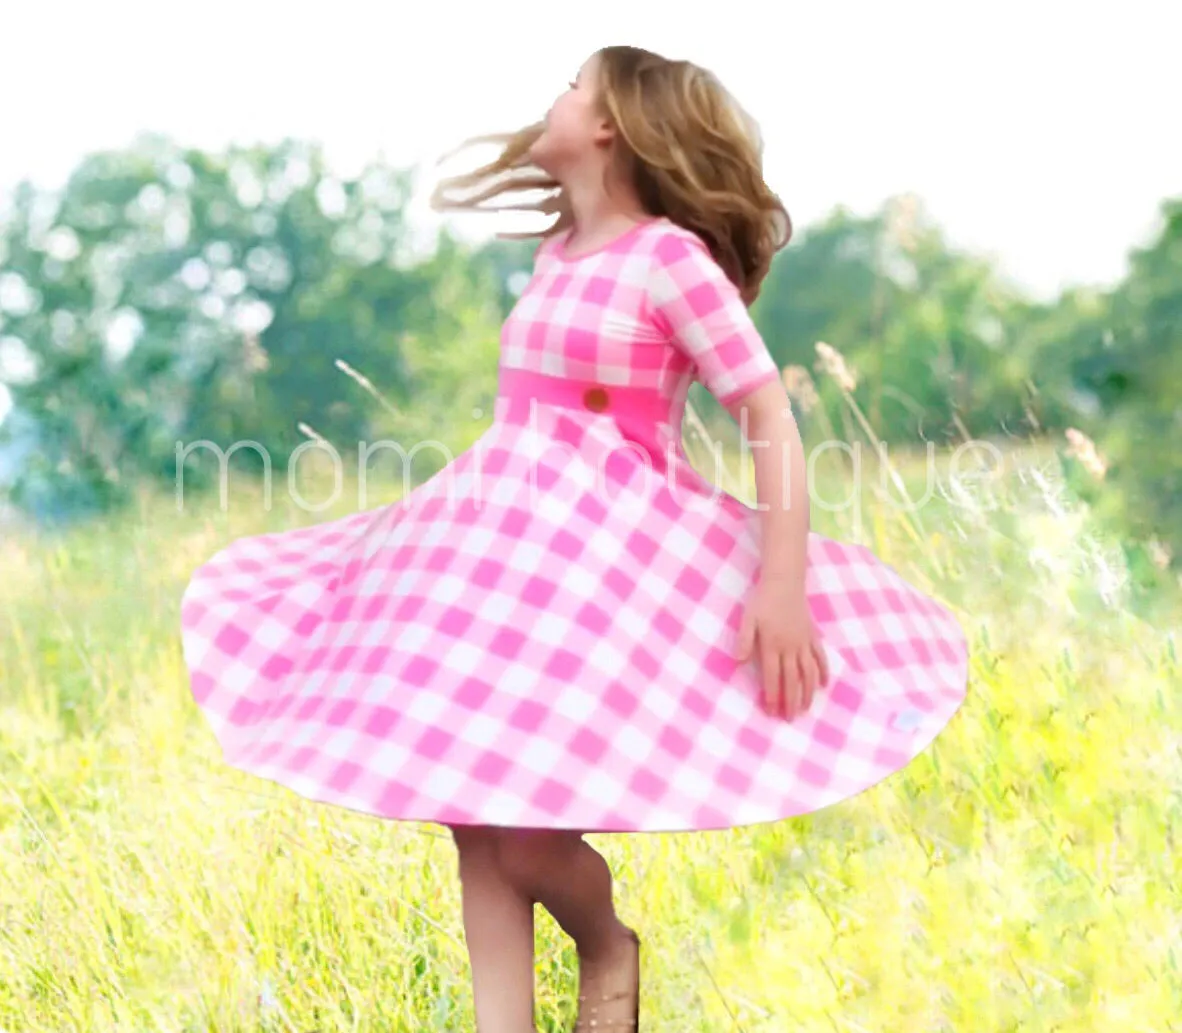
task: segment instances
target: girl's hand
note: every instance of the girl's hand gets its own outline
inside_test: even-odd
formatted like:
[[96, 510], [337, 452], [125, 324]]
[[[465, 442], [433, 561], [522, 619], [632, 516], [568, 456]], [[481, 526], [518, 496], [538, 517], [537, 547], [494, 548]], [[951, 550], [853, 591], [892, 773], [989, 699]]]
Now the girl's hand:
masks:
[[759, 580], [745, 613], [736, 644], [736, 658], [741, 662], [748, 660], [757, 646], [764, 687], [765, 707], [770, 714], [791, 720], [811, 707], [816, 687], [828, 684], [829, 670], [824, 647], [816, 631], [805, 593], [799, 584], [774, 578]]

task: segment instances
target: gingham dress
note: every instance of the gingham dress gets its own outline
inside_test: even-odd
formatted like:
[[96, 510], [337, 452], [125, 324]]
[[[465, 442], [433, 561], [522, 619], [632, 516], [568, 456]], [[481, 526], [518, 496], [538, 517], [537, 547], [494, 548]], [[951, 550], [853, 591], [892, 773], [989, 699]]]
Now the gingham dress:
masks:
[[726, 404], [779, 375], [736, 290], [696, 236], [661, 218], [637, 226], [593, 254], [567, 254], [560, 236], [539, 247], [533, 276], [503, 327], [495, 419], [474, 446], [396, 503], [308, 527], [233, 540], [195, 571], [182, 599], [183, 648], [194, 695], [230, 764], [309, 798], [382, 817], [437, 823], [611, 831], [667, 831], [727, 828], [808, 813], [849, 798], [910, 763], [945, 726], [966, 696], [968, 648], [955, 617], [862, 547], [809, 534], [807, 597], [832, 670], [807, 713], [790, 722], [765, 712], [757, 658], [739, 664], [733, 656], [740, 619], [759, 575], [763, 514], [710, 484], [691, 467], [681, 445], [681, 415], [695, 378]]

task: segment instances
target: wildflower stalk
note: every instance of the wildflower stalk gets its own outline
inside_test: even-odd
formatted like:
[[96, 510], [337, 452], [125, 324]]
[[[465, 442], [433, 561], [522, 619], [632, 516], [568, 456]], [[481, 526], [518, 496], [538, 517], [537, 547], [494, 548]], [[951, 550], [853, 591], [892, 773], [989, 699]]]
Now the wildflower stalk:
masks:
[[914, 503], [898, 470], [891, 462], [885, 448], [885, 444], [879, 437], [851, 393], [856, 387], [856, 379], [840, 352], [824, 342], [817, 342], [816, 348], [819, 358], [818, 366], [837, 382], [848, 411], [857, 421], [862, 430], [875, 447], [880, 461], [884, 464], [890, 476], [891, 482], [911, 507], [908, 511], [903, 525], [913, 540], [923, 551], [941, 578], [945, 575], [944, 568], [930, 547], [928, 533], [923, 521], [915, 510]]
[[335, 360], [334, 365], [352, 379], [378, 402], [393, 416], [400, 417], [399, 412], [372, 383], [369, 379], [343, 360], [339, 358]]
[[[718, 455], [718, 444], [710, 435], [693, 405], [687, 400], [685, 404], [684, 414], [692, 430], [706, 445], [714, 455]], [[726, 462], [721, 464], [723, 483], [722, 487], [731, 494], [737, 495], [737, 486], [735, 480], [731, 475]]]

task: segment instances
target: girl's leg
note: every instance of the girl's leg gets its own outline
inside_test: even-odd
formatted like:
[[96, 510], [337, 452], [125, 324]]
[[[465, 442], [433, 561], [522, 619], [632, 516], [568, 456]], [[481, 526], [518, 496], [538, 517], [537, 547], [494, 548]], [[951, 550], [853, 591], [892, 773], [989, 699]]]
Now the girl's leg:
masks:
[[498, 829], [456, 826], [451, 829], [458, 850], [465, 938], [471, 964], [477, 1033], [531, 1033], [534, 1029], [534, 925], [533, 900], [505, 878], [499, 866], [499, 841], [504, 832]]
[[[580, 961], [580, 983], [587, 995], [587, 1013], [597, 1018], [597, 1027], [625, 1030], [632, 1017], [638, 985], [638, 945], [631, 930], [621, 922], [614, 909], [610, 868], [605, 859], [576, 832], [535, 830], [508, 830], [499, 841], [500, 870], [521, 893], [541, 903], [576, 944]], [[609, 1005], [607, 998], [617, 998]]]
[[499, 840], [500, 869], [508, 880], [522, 893], [541, 903], [575, 942], [581, 957], [593, 960], [611, 953], [628, 933], [615, 912], [612, 896], [612, 878], [607, 861], [576, 832], [540, 830], [506, 830]]

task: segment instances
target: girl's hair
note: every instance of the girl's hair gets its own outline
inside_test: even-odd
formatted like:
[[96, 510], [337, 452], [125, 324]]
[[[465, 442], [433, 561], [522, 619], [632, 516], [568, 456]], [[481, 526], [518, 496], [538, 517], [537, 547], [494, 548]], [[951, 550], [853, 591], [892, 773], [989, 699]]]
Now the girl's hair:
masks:
[[[762, 177], [762, 143], [757, 125], [711, 73], [687, 61], [674, 61], [638, 47], [614, 46], [597, 51], [600, 105], [618, 129], [619, 156], [646, 210], [653, 216], [663, 216], [698, 235], [749, 305], [755, 300], [776, 252], [788, 244], [793, 226], [784, 206]], [[557, 216], [543, 231], [513, 235], [519, 239], [546, 238], [569, 227], [573, 215], [559, 183], [529, 161], [529, 150], [544, 128], [541, 120], [516, 132], [470, 138], [441, 161], [472, 144], [501, 144], [500, 155], [475, 170], [440, 181], [430, 202], [436, 210], [533, 211]], [[488, 205], [488, 201], [536, 191], [547, 192], [543, 199]]]

